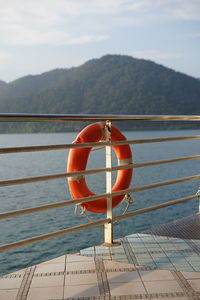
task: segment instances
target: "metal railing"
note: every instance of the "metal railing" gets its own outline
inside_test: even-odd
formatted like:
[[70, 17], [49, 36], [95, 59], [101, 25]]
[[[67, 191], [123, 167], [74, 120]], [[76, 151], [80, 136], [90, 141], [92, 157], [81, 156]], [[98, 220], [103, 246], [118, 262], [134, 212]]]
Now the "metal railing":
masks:
[[[196, 155], [155, 161], [151, 161], [143, 163], [133, 163], [122, 166], [112, 166], [111, 152], [112, 146], [116, 145], [153, 143], [185, 140], [200, 139], [200, 135], [180, 137], [161, 138], [119, 141], [111, 141], [110, 138], [108, 131], [106, 141], [95, 143], [66, 144], [58, 145], [37, 146], [23, 147], [0, 148], [0, 154], [2, 154], [57, 150], [88, 147], [106, 146], [106, 168], [93, 169], [75, 172], [69, 172], [58, 174], [51, 174], [43, 176], [0, 181], [0, 187], [50, 180], [55, 180], [61, 178], [74, 177], [72, 176], [94, 174], [106, 172], [106, 193], [73, 200], [69, 200], [25, 209], [6, 212], [0, 214], [0, 219], [3, 219], [56, 208], [86, 202], [107, 198], [107, 214], [106, 218], [86, 224], [77, 226], [46, 234], [23, 240], [0, 246], [0, 251], [4, 251], [25, 245], [37, 242], [92, 227], [104, 225], [104, 240], [105, 244], [111, 246], [114, 244], [113, 239], [113, 227], [114, 221], [144, 213], [165, 207], [192, 200], [198, 197], [197, 194], [178, 199], [157, 205], [137, 210], [113, 217], [112, 210], [112, 197], [114, 196], [127, 194], [132, 192], [136, 192], [188, 181], [200, 178], [200, 174], [182, 178], [131, 188], [114, 192], [112, 192], [112, 172], [124, 169], [137, 168], [183, 161], [200, 159], [200, 155]], [[107, 126], [110, 126], [112, 121], [200, 121], [200, 116], [161, 116], [156, 115], [152, 116], [136, 116], [130, 115], [123, 116], [107, 115], [66, 115], [28, 114], [0, 114], [0, 122], [66, 122], [75, 121], [79, 122], [98, 121], [106, 121]]]

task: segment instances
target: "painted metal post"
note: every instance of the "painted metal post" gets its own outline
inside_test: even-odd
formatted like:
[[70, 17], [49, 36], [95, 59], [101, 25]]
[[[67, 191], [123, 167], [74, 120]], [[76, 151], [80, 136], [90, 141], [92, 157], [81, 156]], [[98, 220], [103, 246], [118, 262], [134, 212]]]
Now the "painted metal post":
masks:
[[[105, 132], [106, 141], [110, 142], [110, 145], [106, 146], [106, 168], [111, 168], [112, 166], [112, 155], [111, 136], [111, 121], [106, 121]], [[111, 246], [113, 243], [113, 226], [112, 221], [104, 225], [104, 245]], [[107, 172], [106, 173], [106, 193], [111, 193], [112, 191], [112, 173], [113, 172], [109, 171]], [[112, 197], [108, 197], [107, 200], [107, 217], [108, 219], [112, 219], [113, 218], [112, 207]]]

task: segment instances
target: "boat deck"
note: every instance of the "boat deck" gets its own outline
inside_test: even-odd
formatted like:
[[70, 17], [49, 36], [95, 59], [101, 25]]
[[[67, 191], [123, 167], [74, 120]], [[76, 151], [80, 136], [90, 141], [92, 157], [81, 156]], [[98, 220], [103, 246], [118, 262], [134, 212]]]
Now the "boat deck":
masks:
[[126, 299], [171, 299], [175, 300], [196, 299], [200, 299], [200, 215], [194, 215], [194, 216], [163, 225], [146, 232], [129, 235], [118, 240], [122, 245], [110, 248], [102, 246], [96, 246], [81, 250], [80, 253], [65, 255], [57, 258], [4, 276], [0, 278], [0, 300], [40, 300], [89, 299], [113, 299], [117, 300]]

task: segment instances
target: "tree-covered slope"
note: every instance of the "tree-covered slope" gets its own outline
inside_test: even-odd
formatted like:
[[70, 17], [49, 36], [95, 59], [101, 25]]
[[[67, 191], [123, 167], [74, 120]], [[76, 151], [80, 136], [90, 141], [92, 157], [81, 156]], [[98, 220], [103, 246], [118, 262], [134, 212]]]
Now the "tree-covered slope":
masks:
[[68, 114], [73, 113], [94, 114], [200, 114], [200, 81], [194, 78], [167, 68], [150, 61], [137, 59], [128, 56], [114, 55], [108, 55], [98, 59], [94, 59], [87, 62], [79, 67], [68, 69], [59, 69], [34, 76], [27, 76], [7, 84], [0, 85], [0, 112], [48, 113], [63, 113]]

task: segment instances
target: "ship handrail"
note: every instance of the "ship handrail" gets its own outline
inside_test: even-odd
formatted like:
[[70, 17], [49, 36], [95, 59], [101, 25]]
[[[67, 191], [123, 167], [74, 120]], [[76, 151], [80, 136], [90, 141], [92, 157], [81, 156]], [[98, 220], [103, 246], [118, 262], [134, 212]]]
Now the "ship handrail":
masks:
[[52, 180], [76, 176], [89, 175], [107, 172], [109, 172], [127, 169], [134, 168], [132, 169], [137, 168], [151, 166], [163, 164], [178, 162], [190, 160], [200, 159], [200, 155], [196, 155], [192, 156], [189, 156], [178, 158], [169, 159], [139, 163], [135, 163], [119, 166], [112, 166], [111, 168], [107, 168], [91, 169], [78, 171], [61, 173], [57, 174], [50, 174], [42, 176], [30, 177], [0, 181], [0, 187], [7, 186], [37, 182]]
[[104, 198], [110, 197], [117, 196], [130, 193], [142, 191], [146, 190], [160, 187], [179, 183], [197, 179], [200, 179], [200, 173], [199, 175], [195, 175], [187, 177], [184, 177], [167, 181], [159, 182], [142, 186], [116, 191], [117, 192], [98, 194], [99, 195], [90, 196], [73, 200], [69, 200], [62, 202], [58, 202], [46, 205], [34, 207], [32, 208], [28, 208], [20, 210], [11, 211], [11, 212], [0, 213], [0, 219], [3, 219], [21, 215], [42, 211], [55, 208], [72, 205], [88, 202], [101, 199]]
[[178, 141], [185, 140], [200, 139], [200, 135], [196, 135], [194, 136], [174, 137], [163, 138], [147, 139], [131, 140], [119, 141], [103, 142], [101, 141], [97, 143], [85, 143], [71, 144], [51, 145], [34, 146], [18, 147], [12, 147], [0, 148], [0, 154], [8, 154], [15, 153], [28, 152], [47, 151], [62, 150], [78, 148], [87, 147], [103, 146], [107, 146], [111, 144], [112, 146], [119, 145], [134, 144], [155, 143], [165, 142]]
[[[96, 121], [183, 121], [200, 121], [200, 116], [192, 115], [183, 116], [171, 115], [153, 115], [149, 116], [143, 115], [116, 115], [69, 115], [47, 114], [0, 114], [0, 122], [58, 122], [77, 121], [81, 122]], [[132, 216], [183, 202], [192, 200], [199, 197], [197, 194], [145, 208], [113, 217], [111, 208], [107, 210], [107, 218], [81, 225], [65, 229], [55, 232], [0, 246], [0, 251], [4, 251], [42, 240], [69, 233], [91, 227], [105, 225], [105, 236], [106, 234], [106, 226], [109, 225], [110, 245], [112, 244], [111, 228], [116, 220], [120, 220]], [[0, 219], [8, 218], [30, 213], [37, 212], [69, 205], [78, 204], [105, 198], [110, 203], [113, 196], [121, 195], [145, 190], [196, 179], [200, 179], [200, 174], [190, 176], [146, 185], [115, 192], [111, 192], [111, 184], [107, 178], [107, 186], [109, 186], [106, 193], [92, 196], [75, 200], [69, 200], [31, 208], [2, 213], [0, 215]], [[0, 187], [5, 186], [48, 180], [71, 177], [78, 175], [86, 175], [105, 172], [110, 175], [114, 171], [125, 169], [136, 168], [183, 161], [190, 160], [199, 159], [200, 155], [182, 157], [139, 163], [134, 163], [123, 166], [112, 166], [111, 159], [105, 168], [85, 170], [76, 172], [46, 175], [28, 178], [24, 178], [0, 181]], [[0, 154], [41, 151], [57, 150], [61, 150], [73, 148], [104, 146], [111, 151], [111, 147], [115, 145], [138, 144], [164, 142], [184, 140], [199, 139], [200, 135], [194, 135], [196, 136], [175, 137], [163, 138], [130, 140], [110, 142], [106, 141], [102, 141], [97, 143], [68, 144], [58, 145], [31, 146], [23, 147], [0, 148]]]
[[200, 115], [131, 115], [125, 114], [127, 115], [99, 114], [48, 114], [26, 113], [0, 113], [0, 122], [61, 122], [72, 121], [79, 122], [104, 121], [108, 120], [113, 121], [166, 121], [200, 121]]
[[117, 216], [113, 217], [112, 219], [110, 218], [103, 219], [85, 224], [73, 227], [67, 228], [54, 232], [26, 239], [12, 243], [7, 244], [0, 246], [0, 251], [7, 251], [15, 248], [42, 241], [52, 238], [60, 236], [74, 232], [85, 229], [95, 227], [102, 225], [112, 223], [110, 222], [118, 221], [125, 218], [141, 214], [155, 210], [173, 205], [181, 203], [192, 200], [199, 197], [197, 194], [190, 196], [170, 201], [154, 206], [149, 207], [141, 209], [131, 212]]

